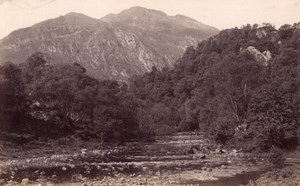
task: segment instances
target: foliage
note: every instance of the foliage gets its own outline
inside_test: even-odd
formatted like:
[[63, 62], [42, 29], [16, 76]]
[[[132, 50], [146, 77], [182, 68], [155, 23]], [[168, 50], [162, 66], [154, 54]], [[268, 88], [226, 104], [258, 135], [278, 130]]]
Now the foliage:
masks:
[[[50, 64], [41, 53], [35, 53], [28, 58], [25, 63], [20, 65], [20, 68], [10, 63], [7, 64], [0, 68], [1, 82], [0, 86], [1, 98], [1, 127], [8, 132], [22, 132], [31, 133], [38, 136], [49, 137], [64, 137], [70, 135], [76, 135], [85, 139], [90, 139], [94, 138], [98, 139], [102, 142], [115, 142], [128, 140], [135, 137], [139, 133], [138, 126], [134, 120], [135, 105], [130, 102], [131, 97], [127, 93], [128, 89], [120, 86], [119, 82], [113, 81], [99, 81], [86, 75], [84, 67], [77, 64], [72, 65], [68, 64]], [[27, 104], [27, 110], [23, 110]]]
[[[218, 35], [198, 44], [197, 48], [189, 47], [172, 69], [153, 70], [149, 73], [132, 79], [130, 87], [137, 99], [144, 103], [144, 107], [150, 111], [156, 104], [163, 104], [173, 112], [174, 120], [173, 128], [179, 130], [204, 130], [208, 136], [220, 143], [227, 143], [244, 144], [247, 149], [267, 151], [273, 146], [281, 148], [292, 148], [297, 145], [299, 126], [300, 96], [299, 43], [300, 33], [299, 24], [289, 25], [283, 25], [278, 31], [271, 24], [263, 24], [262, 26], [254, 25], [247, 25], [239, 29], [235, 28], [221, 31]], [[270, 51], [271, 59], [259, 58], [259, 55], [264, 55]], [[247, 48], [251, 46], [262, 54], [255, 54]]]
[[21, 122], [21, 118], [23, 114], [24, 110], [26, 106], [26, 101], [24, 91], [24, 87], [21, 78], [21, 70], [15, 65], [9, 62], [0, 67], [0, 123], [0, 131], [9, 131], [13, 127], [17, 127], [16, 125]]
[[266, 158], [267, 158], [268, 161], [275, 166], [279, 167], [283, 165], [284, 161], [284, 155], [282, 150], [277, 147], [273, 146], [272, 147]]

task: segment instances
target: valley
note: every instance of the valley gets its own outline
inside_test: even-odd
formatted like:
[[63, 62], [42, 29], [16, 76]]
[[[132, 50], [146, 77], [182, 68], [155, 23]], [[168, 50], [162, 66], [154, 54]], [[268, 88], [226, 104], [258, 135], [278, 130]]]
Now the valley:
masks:
[[38, 186], [63, 185], [87, 186], [98, 185], [158, 185], [249, 186], [298, 186], [300, 182], [299, 174], [300, 150], [300, 23], [285, 24], [278, 28], [269, 23], [248, 25], [220, 30], [183, 15], [170, 16], [162, 11], [140, 7], [133, 7], [114, 14], [109, 14], [99, 19], [73, 12], [37, 23], [30, 27], [22, 28], [14, 31], [0, 41], [0, 185], [34, 185]]

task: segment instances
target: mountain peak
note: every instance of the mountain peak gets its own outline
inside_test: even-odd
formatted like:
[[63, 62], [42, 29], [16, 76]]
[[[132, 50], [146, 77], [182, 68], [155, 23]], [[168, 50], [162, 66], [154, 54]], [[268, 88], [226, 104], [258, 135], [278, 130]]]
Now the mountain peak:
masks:
[[149, 14], [154, 14], [162, 16], [166, 16], [168, 15], [163, 12], [158, 10], [150, 9], [138, 6], [135, 6], [128, 9], [124, 10], [119, 14], [134, 14], [136, 15], [148, 13]]
[[65, 13], [65, 17], [89, 17], [81, 13], [74, 12], [70, 12], [66, 14]]
[[69, 12], [71, 13], [68, 13], [63, 16], [61, 16], [57, 18], [52, 19], [52, 24], [56, 24], [65, 25], [63, 24], [70, 25], [68, 24], [72, 25], [89, 26], [96, 25], [100, 22], [102, 22], [98, 19], [96, 19], [83, 14], [74, 12]]
[[137, 6], [126, 9], [117, 14], [109, 14], [102, 18], [100, 19], [106, 22], [125, 22], [129, 21], [129, 22], [138, 20], [155, 19], [155, 20], [159, 19], [163, 19], [169, 16], [163, 12], [158, 10], [150, 9], [138, 6]]
[[90, 17], [81, 13], [71, 12], [69, 13], [68, 13], [63, 16], [61, 17], [63, 17], [67, 20], [77, 20], [81, 21], [88, 20], [97, 20], [97, 19]]
[[124, 10], [118, 14], [110, 14], [100, 19], [103, 21], [117, 25], [123, 24], [138, 28], [145, 30], [159, 32], [167, 32], [172, 33], [177, 31], [183, 33], [187, 30], [200, 30], [207, 33], [217, 33], [218, 29], [204, 24], [196, 20], [180, 14], [173, 16], [169, 16], [165, 13], [161, 11], [157, 10], [150, 9], [138, 6], [137, 6]]

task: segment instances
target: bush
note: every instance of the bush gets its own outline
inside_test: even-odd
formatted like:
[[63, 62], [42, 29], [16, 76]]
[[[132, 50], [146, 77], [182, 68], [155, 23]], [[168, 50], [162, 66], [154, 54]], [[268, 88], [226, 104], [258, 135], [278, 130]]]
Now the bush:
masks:
[[215, 142], [219, 143], [224, 144], [229, 140], [233, 138], [234, 134], [234, 128], [235, 125], [233, 121], [227, 120], [223, 118], [223, 119], [218, 120], [210, 129], [211, 131], [210, 133]]
[[272, 164], [277, 167], [279, 167], [283, 165], [284, 163], [285, 158], [284, 157], [283, 151], [279, 148], [275, 146], [272, 146], [270, 151], [267, 156], [267, 160]]

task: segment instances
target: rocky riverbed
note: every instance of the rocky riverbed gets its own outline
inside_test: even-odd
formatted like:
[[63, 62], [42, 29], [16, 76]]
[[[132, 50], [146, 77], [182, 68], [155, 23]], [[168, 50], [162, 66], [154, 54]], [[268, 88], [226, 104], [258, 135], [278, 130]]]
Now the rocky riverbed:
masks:
[[17, 185], [21, 184], [26, 185], [218, 185], [232, 185], [246, 184], [251, 180], [257, 179], [261, 174], [267, 170], [264, 158], [244, 153], [237, 149], [223, 149], [222, 147], [214, 145], [204, 138], [203, 132], [195, 132], [193, 133], [178, 133], [172, 136], [165, 136], [157, 137], [156, 142], [150, 143], [128, 143], [123, 146], [113, 147], [105, 147], [99, 146], [97, 142], [79, 142], [75, 140], [69, 139], [62, 140], [58, 142], [43, 142], [27, 144], [23, 149], [19, 148], [7, 148], [6, 156], [2, 159], [0, 174], [0, 185]]

